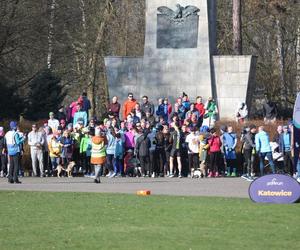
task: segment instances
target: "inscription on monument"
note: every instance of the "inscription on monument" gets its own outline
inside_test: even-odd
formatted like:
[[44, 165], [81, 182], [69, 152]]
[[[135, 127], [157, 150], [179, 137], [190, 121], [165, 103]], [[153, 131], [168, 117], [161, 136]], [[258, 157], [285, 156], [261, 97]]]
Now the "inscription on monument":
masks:
[[194, 6], [189, 6], [183, 7], [177, 3], [175, 12], [168, 7], [162, 6], [157, 9], [161, 14], [157, 14], [157, 48], [197, 48], [198, 34], [198, 27], [199, 17], [197, 13], [201, 10]]
[[184, 22], [180, 24], [177, 24], [171, 21], [164, 15], [158, 13], [157, 20], [158, 23], [157, 28], [157, 48], [197, 48], [198, 32], [198, 22], [199, 16], [192, 16]]

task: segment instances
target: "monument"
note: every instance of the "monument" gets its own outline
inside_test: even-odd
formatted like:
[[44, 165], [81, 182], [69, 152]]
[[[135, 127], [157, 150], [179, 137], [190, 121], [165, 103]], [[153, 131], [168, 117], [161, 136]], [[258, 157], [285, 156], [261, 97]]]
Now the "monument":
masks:
[[256, 58], [250, 55], [244, 56], [216, 56], [216, 0], [146, 0], [146, 26], [144, 52], [144, 57], [105, 57], [105, 61], [109, 93], [110, 97], [116, 95], [122, 100], [127, 99], [127, 92], [132, 92], [138, 100], [145, 94], [154, 102], [161, 97], [167, 97], [173, 102], [185, 91], [193, 101], [198, 94], [205, 100], [212, 95], [217, 100], [220, 118], [233, 118], [239, 102], [246, 102], [250, 108], [253, 87], [255, 80], [255, 72]]

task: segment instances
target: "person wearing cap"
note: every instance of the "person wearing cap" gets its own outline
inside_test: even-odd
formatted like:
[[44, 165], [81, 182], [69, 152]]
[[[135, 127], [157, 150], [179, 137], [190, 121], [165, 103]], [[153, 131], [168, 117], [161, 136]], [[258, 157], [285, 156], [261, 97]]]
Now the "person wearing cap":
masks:
[[253, 124], [252, 123], [249, 127], [249, 129], [246, 134], [242, 137], [242, 152], [244, 159], [247, 171], [247, 173], [241, 177], [245, 177], [246, 179], [253, 180], [254, 172], [254, 162], [256, 153], [255, 140], [256, 130], [257, 130], [255, 125]]
[[273, 160], [272, 154], [272, 150], [270, 144], [269, 136], [267, 132], [265, 131], [263, 126], [261, 126], [259, 127], [259, 131], [255, 136], [255, 141], [256, 151], [258, 152], [260, 160], [260, 173], [262, 177], [264, 174], [264, 161], [267, 156], [267, 158], [271, 167], [272, 173], [275, 173], [275, 166]]
[[96, 128], [95, 131], [95, 136], [92, 137], [92, 141], [91, 158], [91, 164], [93, 164], [95, 168], [95, 177], [94, 182], [96, 183], [100, 183], [100, 177], [102, 168], [106, 161], [106, 147], [107, 143], [106, 136], [102, 134], [100, 128]]
[[80, 103], [78, 103], [76, 107], [77, 107], [77, 111], [74, 115], [73, 122], [73, 126], [74, 126], [81, 121], [83, 122], [83, 126], [86, 127], [87, 125], [88, 118], [87, 113], [88, 112], [84, 111]]
[[6, 148], [6, 141], [4, 135], [4, 128], [2, 127], [0, 127], [0, 177], [4, 177], [7, 173], [7, 165]]
[[283, 129], [283, 133], [280, 134], [279, 139], [279, 150], [284, 156], [284, 160], [285, 172], [293, 176], [294, 172], [293, 160], [291, 151], [292, 149], [292, 140], [291, 133], [287, 125], [286, 125], [282, 127]]
[[54, 114], [55, 113], [51, 112], [49, 114], [48, 126], [53, 130], [51, 131], [57, 131], [58, 126], [60, 125], [58, 120], [54, 118]]
[[40, 172], [40, 177], [44, 177], [44, 171], [43, 152], [43, 147], [44, 143], [45, 143], [43, 134], [37, 130], [37, 128], [36, 124], [33, 124], [32, 126], [32, 130], [28, 135], [28, 144], [30, 147], [30, 152], [31, 156], [32, 164], [33, 175], [36, 177], [38, 176], [37, 171], [37, 163], [38, 161]]
[[128, 99], [124, 102], [123, 107], [123, 119], [126, 119], [129, 113], [134, 109], [137, 102], [133, 97], [133, 94], [132, 93], [128, 93]]
[[21, 151], [20, 146], [25, 140], [25, 136], [21, 137], [17, 131], [17, 124], [15, 121], [11, 121], [10, 124], [10, 131], [9, 131], [5, 134], [5, 138], [7, 147], [7, 151], [9, 159], [10, 165], [9, 169], [8, 182], [11, 183], [21, 183], [18, 179], [18, 173], [20, 165], [20, 155]]

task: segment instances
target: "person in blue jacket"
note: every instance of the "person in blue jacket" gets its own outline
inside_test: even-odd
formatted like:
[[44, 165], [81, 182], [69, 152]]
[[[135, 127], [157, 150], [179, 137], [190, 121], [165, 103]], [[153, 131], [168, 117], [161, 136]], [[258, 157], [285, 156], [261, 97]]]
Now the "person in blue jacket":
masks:
[[264, 173], [264, 162], [266, 156], [267, 158], [270, 166], [272, 170], [272, 173], [275, 173], [275, 166], [273, 160], [272, 154], [272, 150], [270, 144], [269, 136], [267, 132], [264, 131], [264, 127], [262, 126], [259, 127], [259, 132], [255, 135], [255, 139], [256, 151], [258, 152], [260, 160], [260, 173], [262, 177]]
[[288, 126], [283, 126], [283, 134], [282, 132], [279, 136], [279, 150], [284, 156], [284, 162], [285, 172], [293, 176], [294, 172], [293, 161], [292, 152], [291, 154], [292, 147], [292, 143], [291, 134], [288, 128]]
[[83, 124], [85, 128], [88, 124], [87, 125], [88, 119], [87, 112], [83, 110], [83, 109], [80, 103], [77, 103], [76, 109], [77, 107], [77, 111], [74, 115], [73, 122], [73, 127], [75, 127], [79, 120], [80, 122], [80, 119], [83, 123]]
[[227, 175], [228, 177], [230, 176], [235, 177], [237, 176], [236, 169], [237, 171], [236, 164], [236, 153], [235, 149], [237, 144], [237, 138], [236, 133], [233, 132], [233, 127], [231, 126], [230, 125], [227, 129], [227, 133], [226, 131], [223, 135], [223, 141], [224, 151], [227, 167]]
[[20, 156], [21, 150], [20, 145], [24, 142], [25, 138], [25, 136], [21, 137], [19, 133], [17, 133], [17, 124], [15, 121], [11, 121], [10, 124], [10, 131], [7, 132], [5, 136], [7, 151], [9, 158], [10, 166], [9, 171], [8, 182], [11, 183], [17, 183], [17, 184], [21, 183], [18, 179], [18, 172], [20, 165]]

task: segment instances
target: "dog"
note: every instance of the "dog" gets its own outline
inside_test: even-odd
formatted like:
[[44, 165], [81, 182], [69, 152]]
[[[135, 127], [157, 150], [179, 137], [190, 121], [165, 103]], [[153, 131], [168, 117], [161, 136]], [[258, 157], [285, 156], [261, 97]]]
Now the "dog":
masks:
[[200, 169], [197, 169], [193, 170], [191, 174], [192, 174], [192, 178], [203, 178], [203, 175]]
[[59, 164], [55, 170], [57, 171], [57, 177], [60, 178], [61, 176], [60, 175], [62, 171], [66, 171], [66, 169], [64, 169], [62, 165]]
[[71, 161], [68, 165], [66, 170], [64, 170], [68, 173], [67, 174], [68, 177], [72, 177], [72, 173], [73, 169], [76, 164], [74, 161]]

